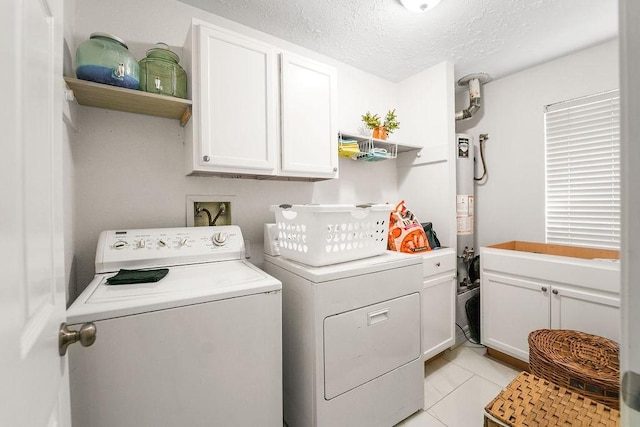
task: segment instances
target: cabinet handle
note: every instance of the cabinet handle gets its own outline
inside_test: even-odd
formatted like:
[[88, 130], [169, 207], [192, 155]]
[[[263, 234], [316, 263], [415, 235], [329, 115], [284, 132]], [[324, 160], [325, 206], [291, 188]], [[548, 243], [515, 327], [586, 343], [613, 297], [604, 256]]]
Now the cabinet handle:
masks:
[[335, 166], [333, 169], [333, 172], [337, 172], [338, 170], [337, 166], [336, 168]]
[[553, 289], [552, 292], [552, 293], [556, 295], [560, 292], [556, 289]]
[[541, 291], [543, 292], [547, 292], [548, 288], [547, 290], [547, 287], [543, 287], [545, 286], [541, 287]]
[[210, 156], [206, 155], [204, 156], [203, 157], [203, 161], [205, 162], [209, 162], [210, 160]]
[[438, 261], [435, 265], [436, 267], [440, 267], [441, 263], [439, 262]]
[[368, 321], [369, 322], [367, 322], [369, 326], [373, 325], [382, 321], [388, 320], [390, 316], [390, 308], [386, 308], [381, 310], [374, 312], [367, 313]]

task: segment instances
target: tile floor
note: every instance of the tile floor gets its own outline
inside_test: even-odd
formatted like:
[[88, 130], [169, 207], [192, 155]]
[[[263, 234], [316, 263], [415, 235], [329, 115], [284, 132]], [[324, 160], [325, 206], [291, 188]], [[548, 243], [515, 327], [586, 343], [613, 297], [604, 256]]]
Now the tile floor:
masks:
[[425, 365], [425, 409], [400, 422], [396, 427], [482, 427], [484, 418], [484, 406], [488, 403], [510, 382], [518, 375], [519, 371], [512, 367], [485, 356], [486, 351], [483, 347], [467, 343], [447, 351], [443, 355]]

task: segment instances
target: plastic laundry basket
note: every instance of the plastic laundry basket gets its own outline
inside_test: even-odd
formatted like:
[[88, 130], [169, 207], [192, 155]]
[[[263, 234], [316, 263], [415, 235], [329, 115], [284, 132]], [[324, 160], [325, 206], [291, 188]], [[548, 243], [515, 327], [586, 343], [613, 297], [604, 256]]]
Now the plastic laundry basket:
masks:
[[313, 266], [321, 266], [354, 260], [381, 254], [386, 250], [390, 212], [393, 206], [384, 204], [368, 205], [288, 205], [272, 206], [271, 210], [275, 212], [276, 220], [278, 246], [283, 257]]

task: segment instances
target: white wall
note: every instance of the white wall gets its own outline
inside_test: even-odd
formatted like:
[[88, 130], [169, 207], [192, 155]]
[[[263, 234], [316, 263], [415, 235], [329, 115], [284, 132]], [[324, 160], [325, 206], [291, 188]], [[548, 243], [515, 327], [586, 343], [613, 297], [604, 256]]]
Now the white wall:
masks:
[[[485, 144], [485, 156], [489, 173], [488, 179], [484, 185], [476, 185], [475, 211], [476, 215], [476, 247], [511, 240], [545, 242], [544, 133], [543, 109], [545, 105], [604, 91], [619, 87], [618, 78], [618, 41], [611, 41], [527, 70], [490, 82], [483, 87], [483, 107], [471, 120], [457, 122], [456, 131], [471, 134], [477, 144], [479, 134], [488, 133], [490, 138]], [[457, 94], [456, 110], [468, 107], [467, 93]], [[478, 159], [476, 166], [476, 176], [482, 174]]]
[[401, 124], [408, 142], [424, 147], [419, 157], [413, 152], [402, 154], [398, 160], [399, 168], [399, 194], [406, 201], [408, 206], [421, 222], [432, 222], [443, 246], [455, 247], [456, 242], [455, 215], [455, 165], [453, 161], [454, 119], [454, 66], [448, 62], [443, 62], [401, 82], [399, 89], [402, 108], [400, 112], [405, 119]]
[[[211, 177], [186, 177], [183, 168], [183, 151], [184, 133], [177, 121], [79, 106], [77, 121], [78, 132], [72, 135], [70, 172], [75, 186], [72, 229], [70, 237], [77, 262], [77, 287], [79, 293], [94, 275], [94, 259], [98, 233], [108, 229], [186, 226], [186, 195], [234, 195], [236, 202], [233, 211], [234, 221], [242, 228], [245, 238], [250, 239], [252, 261], [261, 264], [263, 223], [274, 221], [269, 205], [283, 203], [325, 203], [398, 202], [396, 161], [369, 163], [340, 158], [340, 179], [315, 183], [300, 182], [248, 180]], [[395, 84], [259, 32], [172, 0], [110, 1], [84, 0], [77, 2], [75, 21], [76, 43], [83, 41], [93, 32], [112, 33], [126, 40], [137, 58], [143, 58], [145, 50], [160, 40], [173, 46], [182, 46], [192, 17], [218, 24], [263, 40], [302, 55], [336, 66], [338, 70], [339, 129], [354, 131], [360, 127], [360, 115], [369, 110], [383, 114], [398, 103]]]

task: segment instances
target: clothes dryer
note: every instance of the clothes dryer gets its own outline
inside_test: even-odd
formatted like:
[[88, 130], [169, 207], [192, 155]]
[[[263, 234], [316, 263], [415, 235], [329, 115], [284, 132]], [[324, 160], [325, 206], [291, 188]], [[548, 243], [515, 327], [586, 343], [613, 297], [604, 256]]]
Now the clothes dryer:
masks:
[[390, 427], [424, 407], [423, 356], [421, 349], [421, 315], [422, 257], [392, 252], [387, 252], [378, 256], [321, 267], [312, 267], [277, 256], [265, 255], [263, 269], [283, 283], [283, 359], [284, 417], [289, 427], [336, 426]]

